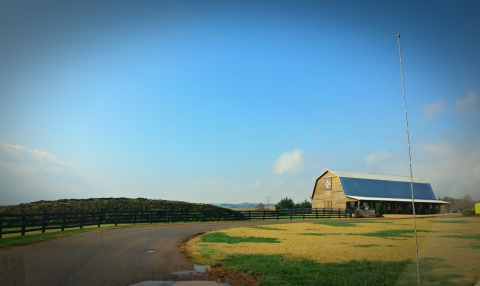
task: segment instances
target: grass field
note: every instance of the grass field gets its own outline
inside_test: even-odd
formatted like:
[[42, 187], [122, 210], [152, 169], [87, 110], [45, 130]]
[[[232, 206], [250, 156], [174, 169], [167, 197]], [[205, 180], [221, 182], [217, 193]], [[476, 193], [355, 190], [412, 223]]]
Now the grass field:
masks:
[[[185, 250], [196, 263], [220, 265], [226, 269], [250, 272], [261, 276], [260, 285], [344, 285], [348, 284], [361, 285], [409, 285], [416, 284], [415, 244], [412, 220], [392, 220], [386, 221], [371, 219], [367, 220], [331, 221], [324, 223], [314, 223], [278, 224], [271, 226], [241, 227], [212, 232], [192, 240], [185, 246]], [[480, 278], [480, 217], [465, 218], [460, 216], [452, 218], [445, 217], [417, 219], [421, 285], [474, 285]], [[218, 235], [225, 239], [211, 240], [207, 239]], [[231, 244], [226, 239], [237, 242]]]

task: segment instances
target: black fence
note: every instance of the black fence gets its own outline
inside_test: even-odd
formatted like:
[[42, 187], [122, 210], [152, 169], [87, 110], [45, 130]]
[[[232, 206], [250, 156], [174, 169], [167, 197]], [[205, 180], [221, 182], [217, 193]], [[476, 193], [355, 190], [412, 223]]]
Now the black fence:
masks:
[[40, 231], [44, 234], [46, 230], [55, 229], [59, 229], [63, 231], [67, 228], [81, 228], [94, 225], [99, 227], [103, 224], [111, 224], [116, 226], [119, 224], [140, 224], [190, 222], [236, 221], [273, 220], [284, 220], [305, 219], [344, 218], [351, 217], [351, 211], [343, 209], [288, 209], [290, 210], [266, 211], [191, 211], [187, 210], [175, 211], [130, 211], [79, 213], [54, 213], [32, 214], [10, 215], [0, 215], [0, 239], [5, 234], [19, 233], [23, 236], [27, 232]]
[[345, 218], [349, 218], [353, 215], [348, 209], [313, 209], [307, 208], [309, 209], [293, 209], [270, 211], [237, 211], [244, 216], [246, 220], [282, 220], [305, 219], [318, 219]]

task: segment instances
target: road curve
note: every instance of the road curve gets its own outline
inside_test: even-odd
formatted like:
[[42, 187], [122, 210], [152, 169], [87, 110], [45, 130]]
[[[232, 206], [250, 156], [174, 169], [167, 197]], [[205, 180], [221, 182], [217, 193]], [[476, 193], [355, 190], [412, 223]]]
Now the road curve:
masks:
[[[182, 256], [177, 243], [182, 239], [191, 235], [213, 229], [265, 224], [290, 223], [290, 221], [261, 221], [257, 222], [238, 222], [194, 223], [129, 227], [127, 228], [95, 231], [43, 242], [0, 252], [0, 285], [47, 285], [51, 286], [60, 285], [114, 285], [118, 286], [129, 285], [145, 281], [165, 281], [178, 280], [179, 277], [171, 273], [194, 268], [193, 264]], [[197, 277], [191, 276], [187, 280], [193, 280]], [[304, 220], [291, 222], [295, 223], [306, 222]]]

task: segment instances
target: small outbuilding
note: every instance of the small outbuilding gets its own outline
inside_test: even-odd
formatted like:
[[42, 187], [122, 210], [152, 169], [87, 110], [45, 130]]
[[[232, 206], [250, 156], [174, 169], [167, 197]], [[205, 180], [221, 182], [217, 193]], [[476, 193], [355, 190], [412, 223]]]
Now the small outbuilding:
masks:
[[[311, 198], [313, 208], [333, 208], [350, 209], [353, 211], [359, 206], [367, 206], [370, 208], [376, 208], [377, 204], [381, 203], [386, 214], [413, 214], [411, 190], [411, 177], [351, 172], [327, 170], [316, 180]], [[413, 184], [415, 203], [415, 214], [428, 214], [439, 213], [441, 205], [449, 202], [437, 200], [432, 188], [429, 183], [419, 178], [413, 178]]]

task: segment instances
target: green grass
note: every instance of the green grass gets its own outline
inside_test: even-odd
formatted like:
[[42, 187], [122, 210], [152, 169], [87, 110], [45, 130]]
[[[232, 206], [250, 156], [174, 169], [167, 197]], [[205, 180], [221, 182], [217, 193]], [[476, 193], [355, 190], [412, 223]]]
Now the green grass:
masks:
[[57, 237], [66, 236], [87, 232], [94, 229], [76, 229], [74, 230], [70, 230], [64, 231], [52, 232], [41, 234], [35, 234], [22, 236], [18, 236], [5, 238], [0, 239], [0, 248], [3, 248], [16, 245], [20, 245], [47, 240]]
[[[321, 264], [317, 262], [309, 260], [298, 260], [288, 259], [281, 255], [239, 254], [228, 255], [224, 262], [224, 268], [228, 270], [249, 272], [253, 274], [260, 275], [259, 285], [346, 285], [416, 285], [416, 280], [415, 263], [409, 260], [397, 262], [381, 262], [362, 260], [360, 261], [354, 260], [344, 263], [329, 263]], [[421, 285], [457, 285], [449, 279], [464, 277], [460, 274], [431, 273], [438, 265], [436, 261], [428, 260], [421, 260]]]
[[338, 235], [341, 233], [298, 233], [301, 235], [309, 235], [318, 236], [333, 235]]
[[468, 221], [466, 220], [461, 220], [455, 219], [457, 220], [434, 220], [431, 222], [436, 223], [452, 223], [456, 224], [463, 223], [468, 223]]
[[358, 225], [356, 224], [371, 223], [385, 223], [390, 224], [393, 222], [387, 221], [354, 221], [348, 220], [350, 221], [346, 221], [342, 222], [341, 221], [321, 222], [314, 222], [314, 224], [326, 225], [330, 226], [341, 227], [355, 227]]
[[[392, 238], [401, 237], [408, 237], [407, 234], [414, 234], [414, 230], [400, 229], [395, 229], [393, 230], [387, 230], [374, 232], [368, 233], [348, 233], [345, 235], [359, 235], [373, 237], [389, 238], [394, 237]], [[421, 230], [417, 230], [417, 234], [419, 232], [433, 232], [431, 231]]]
[[213, 233], [210, 233], [204, 236], [202, 240], [203, 242], [224, 243], [232, 244], [239, 243], [247, 242], [258, 243], [279, 243], [279, 241], [275, 238], [253, 237], [255, 236], [249, 237], [233, 237], [221, 232], [217, 232]]
[[468, 239], [472, 239], [479, 240], [480, 242], [480, 236], [478, 235], [448, 235], [444, 236], [441, 237], [455, 238]]
[[375, 244], [360, 244], [358, 245], [354, 245], [354, 247], [372, 247], [379, 246], [381, 245]]
[[283, 230], [281, 229], [271, 227], [261, 226], [252, 226], [251, 228], [259, 229], [268, 230]]

